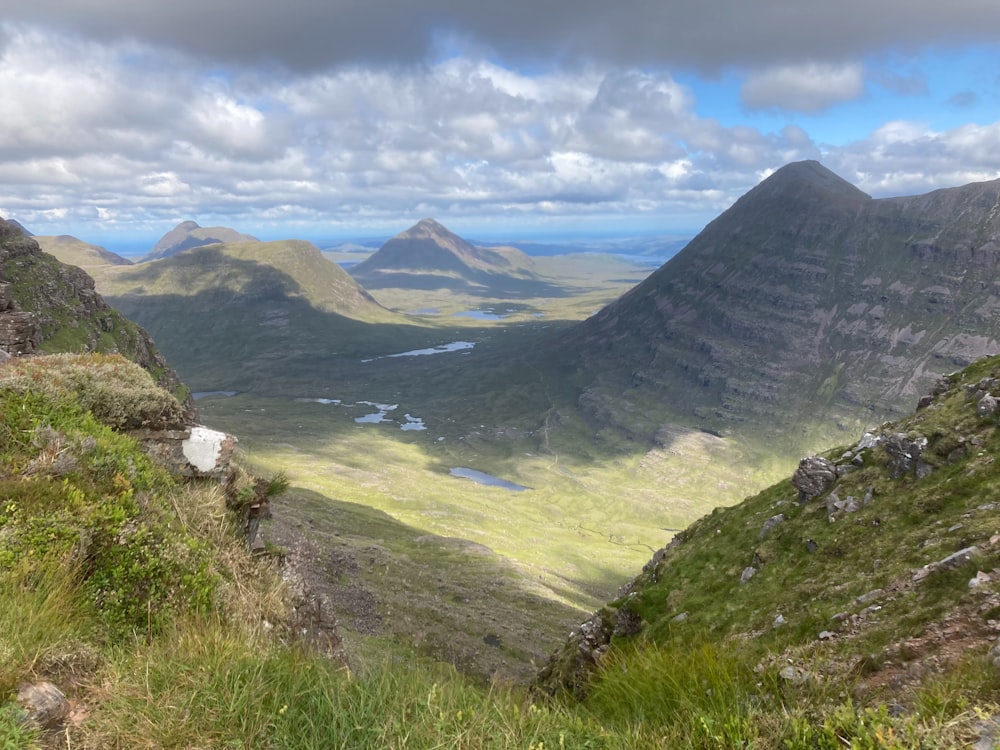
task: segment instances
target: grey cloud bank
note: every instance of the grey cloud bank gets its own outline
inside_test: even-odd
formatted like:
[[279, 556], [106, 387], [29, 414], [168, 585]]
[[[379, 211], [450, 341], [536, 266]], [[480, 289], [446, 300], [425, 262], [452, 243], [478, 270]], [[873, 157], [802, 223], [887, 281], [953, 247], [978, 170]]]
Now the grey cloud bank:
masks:
[[[928, 97], [931, 84], [918, 63], [898, 71], [859, 56], [985, 39], [996, 44], [1000, 4], [887, 0], [877, 4], [717, 0], [701, 3], [646, 1], [621, 2], [473, 3], [466, 0], [356, 2], [204, 0], [200, 2], [8, 0], [0, 26], [0, 87], [6, 103], [0, 126], [0, 212], [42, 234], [73, 233], [90, 240], [118, 232], [155, 238], [184, 218], [273, 238], [371, 230], [391, 234], [428, 215], [457, 227], [575, 229], [608, 227], [697, 230], [768, 173], [788, 161], [815, 157], [874, 195], [910, 193], [1000, 176], [1000, 125], [996, 118], [935, 128], [903, 112], [893, 112], [864, 132], [831, 143], [812, 134], [820, 116], [870, 96], [872, 85], [910, 97]], [[739, 107], [768, 119], [738, 124], [707, 113], [691, 71], [736, 71], [739, 81], [730, 94]], [[965, 81], [934, 105], [965, 113], [1000, 99], [1000, 84], [975, 89]]]
[[884, 47], [887, 38], [903, 48], [946, 40], [992, 41], [1000, 24], [1000, 5], [976, 0], [900, 0], [820, 2], [816, 0], [705, 0], [696, 3], [683, 0], [574, 0], [482, 2], [463, 0], [287, 0], [281, 3], [240, 0], [90, 0], [6, 0], [4, 20], [45, 24], [105, 41], [142, 40], [203, 56], [254, 64], [271, 61], [301, 69], [317, 69], [346, 62], [418, 62], [456, 37], [468, 38], [508, 60], [595, 59], [629, 65], [678, 64], [713, 70], [729, 65], [767, 65], [783, 63], [790, 59], [838, 61]]

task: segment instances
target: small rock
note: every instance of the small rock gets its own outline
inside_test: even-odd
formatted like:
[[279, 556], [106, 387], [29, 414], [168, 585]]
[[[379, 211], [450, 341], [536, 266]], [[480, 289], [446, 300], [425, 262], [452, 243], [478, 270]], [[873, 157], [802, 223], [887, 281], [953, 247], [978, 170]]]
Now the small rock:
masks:
[[772, 626], [773, 628], [777, 628], [786, 623], [786, 620], [780, 612], [774, 619]]
[[748, 566], [742, 571], [740, 579], [740, 583], [741, 585], [745, 584], [757, 573], [757, 569], [751, 566]]
[[975, 731], [979, 738], [975, 744], [970, 746], [971, 750], [993, 750], [997, 745], [997, 735], [1000, 730], [1000, 715], [993, 715], [987, 719], [983, 719], [976, 724]]
[[850, 613], [845, 611], [843, 612], [839, 612], [832, 616], [831, 620], [835, 622], [842, 622], [846, 620], [850, 617]]
[[870, 614], [880, 611], [883, 607], [880, 605], [872, 605], [862, 609], [859, 613], [859, 617], [866, 617]]
[[992, 580], [990, 575], [982, 571], [978, 571], [975, 577], [969, 580], [968, 584], [969, 588], [974, 588], [983, 584], [988, 583]]
[[855, 600], [855, 604], [859, 605], [863, 605], [876, 600], [884, 595], [884, 590], [880, 588], [877, 588], [859, 596]]
[[915, 572], [912, 579], [915, 582], [921, 581], [937, 570], [946, 570], [956, 568], [972, 560], [973, 556], [979, 549], [975, 546], [971, 546], [958, 551], [946, 557], [939, 561], [924, 566]]
[[689, 617], [689, 612], [685, 611], [678, 614], [671, 618], [672, 622], [680, 623], [686, 621]]
[[958, 523], [948, 528], [947, 532], [953, 532], [962, 529], [964, 526], [964, 524]]
[[763, 539], [776, 527], [785, 521], [785, 514], [779, 514], [774, 516], [773, 516], [765, 521], [759, 534], [759, 540]]
[[870, 432], [865, 432], [855, 449], [857, 452], [876, 447], [880, 442], [880, 437]]
[[68, 715], [70, 710], [70, 705], [64, 694], [53, 683], [44, 681], [31, 685], [25, 685], [20, 688], [17, 695], [17, 702], [26, 712], [30, 721], [40, 727], [49, 729], [57, 727]]
[[807, 552], [811, 554], [816, 552], [818, 549], [818, 545], [815, 541], [811, 539], [807, 539], [805, 543], [806, 545]]
[[779, 671], [779, 677], [784, 680], [794, 685], [804, 684], [809, 681], [811, 675], [809, 672], [798, 667], [790, 665], [783, 668]]
[[837, 470], [833, 463], [823, 457], [811, 456], [802, 459], [792, 478], [792, 484], [798, 492], [798, 499], [800, 503], [804, 503], [825, 492], [837, 480]]
[[828, 640], [834, 638], [837, 634], [834, 632], [825, 630], [820, 632], [818, 636], [820, 640]]
[[993, 415], [997, 412], [998, 406], [998, 400], [988, 393], [980, 398], [977, 404], [977, 415], [980, 417], [988, 417]]

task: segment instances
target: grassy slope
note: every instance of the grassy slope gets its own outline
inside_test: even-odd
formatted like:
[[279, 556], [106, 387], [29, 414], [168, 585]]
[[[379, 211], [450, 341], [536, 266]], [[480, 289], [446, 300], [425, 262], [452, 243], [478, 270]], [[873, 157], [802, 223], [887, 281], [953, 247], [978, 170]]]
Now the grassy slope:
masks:
[[[10, 701], [0, 699], [0, 738], [6, 747], [128, 748], [237, 747], [340, 748], [720, 748], [959, 747], [975, 741], [979, 717], [997, 712], [997, 674], [984, 657], [985, 641], [962, 661], [923, 661], [922, 684], [908, 692], [878, 690], [885, 661], [915, 661], [930, 640], [907, 639], [898, 649], [877, 650], [886, 642], [918, 632], [918, 620], [949, 612], [966, 619], [942, 621], [962, 626], [941, 638], [953, 644], [975, 620], [996, 616], [981, 606], [994, 596], [994, 583], [971, 593], [965, 581], [978, 568], [995, 566], [990, 511], [972, 511], [994, 492], [996, 470], [989, 459], [999, 447], [995, 421], [971, 416], [961, 388], [905, 426], [934, 437], [925, 458], [940, 468], [928, 478], [887, 480], [860, 472], [847, 478], [876, 484], [881, 526], [813, 518], [821, 499], [801, 507], [762, 544], [755, 542], [761, 518], [790, 493], [784, 482], [737, 507], [714, 513], [695, 526], [655, 573], [666, 588], [642, 590], [635, 598], [659, 647], [616, 645], [584, 703], [541, 702], [513, 688], [474, 686], [450, 670], [398, 651], [345, 670], [297, 640], [276, 639], [288, 601], [266, 560], [253, 563], [235, 546], [216, 491], [183, 490], [156, 474], [128, 438], [113, 434], [55, 391], [35, 392], [30, 379], [3, 389], [2, 479], [21, 501], [4, 505], [2, 550], [28, 544], [33, 551], [0, 568], [0, 678], [6, 694], [24, 680], [53, 679], [71, 695], [75, 708], [58, 732], [43, 737], [19, 723]], [[853, 596], [962, 545], [987, 540], [975, 564], [928, 577], [919, 587], [891, 592], [855, 633], [841, 625], [835, 638], [817, 644], [813, 631], [838, 609], [858, 610]], [[70, 558], [45, 553], [77, 548], [70, 537], [92, 521], [113, 533], [88, 537], [100, 552], [83, 571]], [[69, 474], [49, 462], [52, 432], [62, 435], [79, 462]], [[731, 580], [753, 546], [767, 562], [741, 593]], [[107, 513], [109, 493], [128, 498], [126, 482], [143, 491], [143, 502], [122, 515]], [[163, 588], [120, 589], [105, 583], [115, 570], [116, 586], [148, 581], [151, 569], [165, 573]], [[980, 441], [963, 459], [945, 459], [958, 432]], [[197, 606], [170, 592], [196, 582], [205, 595]], [[774, 675], [786, 663], [811, 675], [798, 685]], [[808, 560], [795, 551], [806, 532], [821, 546]], [[681, 607], [692, 613], [685, 623], [653, 622]], [[32, 533], [62, 512], [59, 536]], [[789, 621], [775, 630], [767, 626], [776, 607]], [[972, 382], [1000, 365], [994, 361], [965, 377]], [[143, 558], [135, 569], [123, 564], [129, 550]], [[384, 528], [387, 546], [400, 543], [397, 532]], [[905, 490], [909, 502], [897, 501], [892, 481]], [[795, 556], [800, 565], [778, 563], [782, 552]], [[883, 561], [878, 572], [869, 564], [874, 553]], [[859, 673], [870, 687], [853, 689]], [[147, 543], [168, 528], [162, 544]], [[173, 573], [179, 564], [198, 576]], [[420, 543], [410, 540], [414, 564]], [[179, 559], [177, 544], [192, 551]], [[897, 700], [892, 714], [883, 700]], [[352, 513], [342, 505], [330, 513]]]
[[[623, 713], [668, 709], [671, 698], [655, 699], [652, 685], [670, 677], [669, 661], [698, 652], [705, 644], [726, 650], [738, 666], [732, 679], [747, 681], [734, 695], [732, 705], [746, 709], [726, 741], [746, 740], [761, 730], [755, 714], [778, 701], [807, 700], [828, 719], [847, 696], [863, 703], [893, 702], [903, 714], [914, 712], [907, 729], [914, 743], [920, 723], [958, 714], [958, 722], [974, 723], [975, 710], [990, 710], [1000, 697], [1000, 674], [990, 665], [988, 652], [996, 639], [1000, 609], [1000, 552], [996, 508], [1000, 495], [1000, 469], [994, 459], [1000, 448], [997, 415], [979, 416], [972, 395], [981, 379], [1000, 376], [1000, 357], [978, 363], [952, 378], [949, 389], [911, 418], [883, 426], [881, 432], [929, 440], [921, 456], [932, 473], [919, 477], [912, 470], [900, 475], [884, 446], [863, 451], [864, 467], [839, 479], [831, 491], [843, 500], [872, 494], [872, 501], [854, 513], [828, 511], [828, 493], [801, 505], [788, 479], [733, 507], [716, 510], [684, 531], [677, 542], [652, 559], [624, 596], [601, 610], [597, 628], [607, 633], [617, 628], [602, 670], [588, 679], [588, 665], [579, 660], [579, 635], [570, 640], [544, 675], [545, 686], [591, 694], [588, 701]], [[932, 566], [957, 551], [975, 546], [968, 560], [936, 569]], [[780, 513], [786, 518], [768, 534], [762, 536], [764, 522]], [[752, 565], [758, 572], [741, 584], [741, 575]], [[842, 447], [825, 454], [836, 461], [846, 449]], [[978, 586], [969, 583], [982, 570]]]
[[109, 251], [102, 247], [88, 243], [70, 235], [48, 236], [33, 235], [32, 238], [38, 243], [42, 250], [52, 255], [65, 264], [76, 266], [88, 271], [94, 267], [109, 265], [131, 265], [132, 261]]

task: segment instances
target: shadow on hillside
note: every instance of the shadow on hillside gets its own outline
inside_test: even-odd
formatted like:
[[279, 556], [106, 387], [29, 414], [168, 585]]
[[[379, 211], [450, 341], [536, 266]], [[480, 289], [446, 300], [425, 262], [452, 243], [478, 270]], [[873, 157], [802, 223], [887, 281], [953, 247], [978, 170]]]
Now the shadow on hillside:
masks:
[[[291, 556], [309, 588], [332, 608], [340, 627], [344, 632], [390, 639], [428, 655], [446, 660], [477, 678], [503, 677], [525, 682], [558, 644], [567, 629], [575, 626], [588, 614], [544, 595], [544, 589], [507, 560], [483, 545], [457, 538], [439, 536], [397, 520], [382, 511], [295, 487], [272, 502], [273, 519], [266, 531], [270, 541], [291, 551], [304, 543], [307, 549]], [[561, 597], [573, 592], [555, 591]]]
[[[237, 294], [229, 290], [212, 290], [188, 296], [166, 295], [107, 297], [108, 302], [146, 329], [183, 382], [194, 391], [235, 391], [286, 398], [326, 398], [399, 404], [399, 417], [408, 412], [425, 420], [428, 430], [449, 439], [477, 435], [484, 451], [500, 450], [514, 438], [526, 450], [537, 450], [547, 437], [543, 431], [574, 422], [576, 449], [594, 460], [643, 453], [653, 446], [651, 434], [630, 433], [599, 416], [583, 415], [579, 408], [580, 391], [575, 365], [562, 360], [561, 337], [574, 323], [542, 319], [510, 325], [435, 327], [425, 325], [370, 323], [315, 309], [303, 297], [290, 297], [285, 291], [288, 280], [278, 278], [279, 284], [254, 284], [255, 293]], [[398, 356], [405, 353], [438, 347], [455, 342], [473, 342], [475, 348], [425, 356]], [[352, 426], [331, 421], [322, 426], [323, 439], [335, 439]], [[412, 440], [426, 437], [400, 432], [400, 439]]]
[[522, 299], [543, 297], [550, 298], [563, 298], [579, 294], [579, 289], [568, 289], [562, 285], [541, 279], [526, 279], [500, 274], [477, 274], [470, 278], [464, 278], [434, 273], [374, 272], [356, 276], [356, 280], [367, 289], [374, 290], [393, 288], [428, 291], [445, 290], [472, 296], [487, 298], [504, 298]]
[[[614, 421], [580, 409], [581, 383], [588, 382], [567, 359], [564, 335], [573, 322], [549, 320], [480, 327], [416, 324], [399, 315], [399, 323], [372, 323], [313, 307], [293, 277], [268, 264], [234, 258], [210, 247], [161, 262], [136, 267], [129, 273], [137, 292], [106, 299], [147, 331], [186, 384], [194, 391], [229, 390], [295, 398], [326, 398], [399, 404], [400, 415], [409, 412], [423, 419], [434, 435], [477, 442], [482, 450], [495, 452], [515, 443], [523, 450], [537, 450], [549, 439], [548, 431], [573, 423], [573, 449], [592, 460], [645, 453], [651, 446], [656, 428], [630, 431]], [[164, 270], [171, 270], [173, 284], [191, 274], [220, 272], [214, 263], [225, 268], [218, 287], [192, 294], [142, 294], [142, 287], [157, 288]], [[430, 356], [392, 356], [460, 341], [474, 342], [475, 349]], [[535, 282], [506, 279], [528, 296], [540, 292]], [[325, 439], [336, 439], [344, 428], [332, 421], [321, 428]], [[545, 294], [569, 295], [571, 291], [543, 283]], [[427, 437], [400, 432], [400, 439], [412, 440]]]

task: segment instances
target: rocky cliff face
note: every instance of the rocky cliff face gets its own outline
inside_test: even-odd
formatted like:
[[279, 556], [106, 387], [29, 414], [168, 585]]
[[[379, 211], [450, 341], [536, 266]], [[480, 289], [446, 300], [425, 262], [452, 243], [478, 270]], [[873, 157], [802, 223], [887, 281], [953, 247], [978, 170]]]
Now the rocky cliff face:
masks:
[[913, 197], [874, 200], [814, 161], [784, 166], [738, 201], [647, 280], [571, 332], [562, 344], [580, 379], [582, 404], [593, 413], [608, 412], [617, 398], [641, 408], [661, 403], [711, 429], [731, 431], [749, 423], [756, 432], [788, 435], [805, 434], [810, 426], [827, 423], [848, 431], [908, 410], [939, 375], [955, 370], [981, 356], [1000, 351], [1000, 181], [974, 184]]
[[194, 406], [190, 396], [146, 332], [109, 306], [95, 290], [93, 279], [81, 269], [63, 264], [40, 249], [38, 244], [13, 223], [0, 219], [0, 322], [0, 348], [15, 355], [62, 352], [117, 352], [138, 364], [151, 373], [159, 385], [180, 398], [189, 417], [193, 418]]

